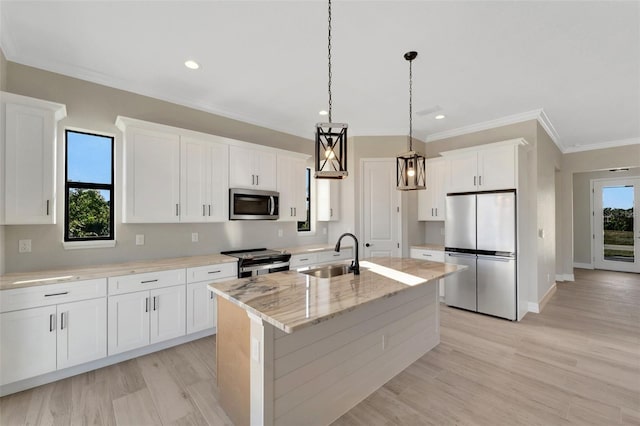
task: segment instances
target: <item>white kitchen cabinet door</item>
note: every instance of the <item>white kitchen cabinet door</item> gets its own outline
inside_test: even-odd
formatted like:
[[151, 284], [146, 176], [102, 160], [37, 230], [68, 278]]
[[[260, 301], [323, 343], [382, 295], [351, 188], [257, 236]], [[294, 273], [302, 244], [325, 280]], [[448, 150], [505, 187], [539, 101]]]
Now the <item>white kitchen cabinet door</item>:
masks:
[[0, 314], [0, 385], [10, 383], [50, 372], [56, 370], [56, 306], [48, 306], [38, 308], [28, 309]]
[[149, 336], [150, 302], [149, 291], [138, 292], [111, 296], [108, 299], [108, 354], [111, 355], [141, 347], [149, 344]]
[[485, 191], [503, 189], [511, 189], [516, 188], [516, 168], [517, 160], [516, 153], [517, 147], [512, 145], [498, 146], [480, 150], [478, 152], [478, 185], [477, 189], [480, 191]]
[[276, 166], [276, 153], [231, 145], [229, 148], [229, 186], [232, 188], [245, 188], [269, 190], [276, 190], [277, 186]]
[[213, 293], [209, 291], [207, 287], [209, 283], [207, 281], [187, 285], [187, 334], [192, 333], [214, 327], [216, 324], [216, 298]]
[[418, 219], [426, 221], [444, 221], [444, 210], [446, 191], [445, 187], [446, 173], [446, 161], [442, 158], [426, 159], [426, 189], [418, 192]]
[[471, 151], [453, 155], [448, 158], [449, 163], [447, 185], [448, 183], [448, 192], [460, 192], [475, 191], [477, 187], [477, 182], [478, 178], [477, 173], [478, 168], [476, 151]]
[[336, 221], [340, 220], [340, 180], [328, 179], [316, 179], [317, 201], [317, 221]]
[[125, 169], [123, 187], [125, 192], [124, 196], [123, 223], [166, 223], [179, 222], [180, 218], [180, 145], [179, 136], [172, 134], [130, 127], [126, 129], [124, 141]]
[[3, 133], [5, 154], [3, 167], [5, 173], [4, 200], [4, 223], [9, 224], [53, 224], [57, 221], [55, 216], [56, 150], [56, 121], [54, 112], [47, 109], [17, 104], [5, 103], [5, 128]]
[[99, 298], [64, 304], [57, 305], [58, 321], [57, 348], [57, 368], [60, 369], [106, 357], [107, 353], [107, 298]]
[[277, 160], [277, 190], [280, 194], [279, 201], [279, 221], [304, 221], [306, 218], [306, 161], [301, 158], [284, 156], [279, 154]]
[[209, 141], [202, 141], [191, 138], [181, 137], [180, 146], [181, 151], [180, 206], [180, 221], [189, 223], [202, 222], [217, 222], [227, 220], [228, 192], [228, 145]]
[[186, 285], [176, 286], [151, 290], [149, 294], [151, 318], [150, 321], [150, 343], [154, 343], [185, 335], [186, 333]]

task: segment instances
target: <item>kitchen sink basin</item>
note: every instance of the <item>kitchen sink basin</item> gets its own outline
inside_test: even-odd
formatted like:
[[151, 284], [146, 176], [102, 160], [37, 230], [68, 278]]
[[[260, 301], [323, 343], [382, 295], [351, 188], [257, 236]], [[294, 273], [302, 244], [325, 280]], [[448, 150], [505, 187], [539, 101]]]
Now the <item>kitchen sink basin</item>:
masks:
[[321, 267], [311, 269], [304, 271], [299, 271], [301, 273], [312, 276], [316, 278], [329, 278], [351, 273], [349, 269], [349, 265], [339, 264], [341, 265], [329, 265]]

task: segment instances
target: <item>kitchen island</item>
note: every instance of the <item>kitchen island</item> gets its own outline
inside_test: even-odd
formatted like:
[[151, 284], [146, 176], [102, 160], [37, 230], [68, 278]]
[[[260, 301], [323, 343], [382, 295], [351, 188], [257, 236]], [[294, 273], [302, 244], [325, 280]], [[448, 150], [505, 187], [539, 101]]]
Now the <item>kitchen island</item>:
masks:
[[360, 275], [348, 274], [320, 279], [295, 270], [212, 284], [208, 288], [218, 296], [217, 371], [221, 405], [236, 425], [323, 425], [331, 423], [439, 343], [439, 313], [437, 280], [463, 269], [455, 265], [403, 258], [373, 258], [360, 261]]

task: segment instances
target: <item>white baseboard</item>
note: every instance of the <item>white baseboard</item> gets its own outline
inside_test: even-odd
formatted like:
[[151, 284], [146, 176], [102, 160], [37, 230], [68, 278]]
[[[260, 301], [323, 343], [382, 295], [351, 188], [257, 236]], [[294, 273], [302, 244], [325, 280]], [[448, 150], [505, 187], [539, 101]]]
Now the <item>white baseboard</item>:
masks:
[[83, 364], [56, 371], [19, 381], [0, 386], [0, 397], [63, 379], [111, 365], [134, 358], [145, 355], [205, 337], [212, 335], [216, 333], [216, 327], [210, 329], [204, 330], [162, 342], [136, 349], [123, 353], [113, 355]]
[[555, 292], [557, 288], [556, 283], [553, 283], [538, 303], [532, 302], [528, 302], [528, 311], [534, 313], [540, 313], [546, 304], [551, 298]]
[[575, 281], [575, 277], [574, 274], [557, 274], [556, 277], [556, 281], [561, 282], [571, 281]]
[[574, 268], [587, 269], [594, 269], [594, 267], [592, 263], [584, 263], [574, 262], [574, 265], [573, 263]]

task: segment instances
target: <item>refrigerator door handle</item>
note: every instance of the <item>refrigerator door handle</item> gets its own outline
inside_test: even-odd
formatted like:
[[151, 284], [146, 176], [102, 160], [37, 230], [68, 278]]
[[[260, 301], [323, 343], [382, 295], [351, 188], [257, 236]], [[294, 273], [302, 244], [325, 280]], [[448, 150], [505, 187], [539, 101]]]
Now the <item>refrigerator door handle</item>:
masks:
[[448, 252], [447, 255], [453, 257], [462, 257], [464, 258], [475, 257], [478, 255], [473, 254], [455, 253]]
[[498, 261], [507, 262], [513, 260], [515, 260], [515, 257], [498, 256], [478, 255], [478, 258], [481, 259], [493, 260]]

